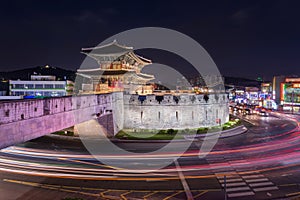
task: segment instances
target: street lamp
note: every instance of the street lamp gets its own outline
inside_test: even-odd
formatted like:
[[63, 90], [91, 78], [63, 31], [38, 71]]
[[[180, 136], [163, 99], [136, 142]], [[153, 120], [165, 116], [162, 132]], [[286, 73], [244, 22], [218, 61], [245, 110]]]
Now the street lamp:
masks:
[[292, 114], [294, 114], [294, 88], [292, 91]]

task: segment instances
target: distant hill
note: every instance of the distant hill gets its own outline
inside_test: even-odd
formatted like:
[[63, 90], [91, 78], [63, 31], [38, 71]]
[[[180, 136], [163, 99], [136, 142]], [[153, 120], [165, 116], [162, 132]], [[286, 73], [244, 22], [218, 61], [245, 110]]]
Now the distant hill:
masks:
[[35, 75], [33, 74], [42, 75], [52, 75], [56, 76], [57, 80], [65, 80], [65, 79], [74, 81], [76, 76], [75, 77], [75, 72], [70, 70], [65, 70], [65, 69], [47, 66], [43, 67], [37, 67], [24, 69], [11, 71], [5, 72], [0, 72], [0, 80], [19, 80], [17, 79], [24, 80], [30, 80], [30, 75]]
[[227, 85], [232, 85], [244, 87], [260, 87], [261, 82], [259, 81], [245, 78], [237, 77], [224, 77], [224, 83]]
[[[76, 76], [76, 72], [75, 71], [67, 70], [60, 68], [45, 66], [43, 67], [36, 67], [24, 69], [5, 72], [0, 72], [0, 91], [4, 90], [8, 91], [8, 82], [4, 80], [30, 80], [30, 75], [35, 75], [33, 74], [42, 75], [52, 75], [56, 76], [57, 80], [70, 80], [75, 81]], [[233, 85], [242, 87], [260, 87], [260, 82], [256, 80], [246, 79], [248, 78], [234, 77], [224, 77], [225, 86], [226, 85]]]
[[[224, 78], [224, 82], [225, 86], [229, 86], [232, 85], [236, 87], [241, 88], [241, 89], [245, 87], [260, 87], [261, 81], [259, 81], [251, 79], [240, 77], [230, 77], [226, 76], [222, 78]], [[197, 86], [197, 84], [203, 85], [206, 85], [204, 79], [198, 76], [193, 76], [195, 77], [191, 77], [189, 80], [192, 85], [194, 85], [195, 81]]]

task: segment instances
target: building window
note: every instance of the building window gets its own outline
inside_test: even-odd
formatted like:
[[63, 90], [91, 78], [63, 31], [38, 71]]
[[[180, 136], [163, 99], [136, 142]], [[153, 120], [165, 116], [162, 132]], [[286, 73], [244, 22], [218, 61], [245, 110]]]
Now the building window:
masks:
[[33, 89], [34, 87], [34, 85], [32, 84], [26, 84], [25, 87], [27, 87], [29, 89]]
[[35, 87], [37, 89], [42, 89], [43, 88], [43, 84], [36, 84]]
[[158, 112], [158, 117], [159, 121], [160, 119], [161, 115], [160, 117], [160, 112]]
[[29, 91], [25, 92], [25, 95], [32, 96], [34, 96], [34, 92], [27, 92]]
[[44, 92], [44, 96], [51, 96], [51, 92]]
[[58, 92], [57, 91], [56, 96], [65, 96], [67, 94], [64, 92]]
[[35, 96], [43, 96], [43, 92], [35, 92]]
[[192, 120], [194, 120], [194, 112], [192, 110]]
[[44, 88], [49, 89], [53, 89], [53, 84], [46, 84], [45, 83]]
[[176, 119], [178, 122], [178, 111], [176, 111]]
[[24, 89], [24, 87], [25, 89], [24, 84], [15, 84], [15, 87], [13, 88], [18, 89]]
[[63, 84], [55, 84], [55, 88], [58, 89], [64, 89], [65, 87], [65, 85]]
[[208, 116], [207, 115], [207, 110], [205, 110], [206, 116], [206, 121]]

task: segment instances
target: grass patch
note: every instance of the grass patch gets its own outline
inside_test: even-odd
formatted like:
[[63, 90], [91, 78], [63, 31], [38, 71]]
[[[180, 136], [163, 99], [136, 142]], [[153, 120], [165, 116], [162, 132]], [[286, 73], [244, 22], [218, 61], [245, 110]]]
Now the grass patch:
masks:
[[179, 139], [183, 139], [185, 135], [181, 134], [177, 134], [178, 132], [178, 130], [169, 129], [167, 130], [159, 130], [157, 133], [153, 132], [143, 132], [145, 131], [137, 132], [129, 132], [121, 130], [115, 137], [119, 139], [139, 140], [166, 140]]
[[203, 127], [196, 129], [174, 130], [175, 129], [159, 130], [147, 130], [131, 131], [125, 130], [127, 131], [121, 130], [116, 136], [115, 134], [115, 138], [119, 139], [138, 140], [165, 140], [180, 139], [184, 139], [184, 136], [189, 135], [199, 134], [203, 134], [215, 132], [222, 130], [228, 130], [236, 127], [241, 125], [241, 121], [238, 119], [234, 119], [222, 125], [222, 127], [218, 126], [210, 127], [211, 128]]

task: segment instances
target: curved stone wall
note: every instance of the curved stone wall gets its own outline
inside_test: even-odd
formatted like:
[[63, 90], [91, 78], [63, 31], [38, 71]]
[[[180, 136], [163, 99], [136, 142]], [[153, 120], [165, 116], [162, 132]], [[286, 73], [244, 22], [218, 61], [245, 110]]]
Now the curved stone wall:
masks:
[[162, 95], [164, 96], [148, 95], [144, 96], [140, 95], [124, 95], [124, 121], [123, 128], [126, 129], [182, 129], [191, 128], [208, 127], [226, 123], [229, 119], [229, 111], [227, 94], [211, 94], [207, 95], [185, 94], [179, 95]]

